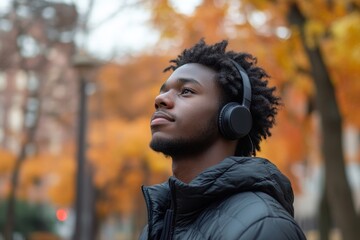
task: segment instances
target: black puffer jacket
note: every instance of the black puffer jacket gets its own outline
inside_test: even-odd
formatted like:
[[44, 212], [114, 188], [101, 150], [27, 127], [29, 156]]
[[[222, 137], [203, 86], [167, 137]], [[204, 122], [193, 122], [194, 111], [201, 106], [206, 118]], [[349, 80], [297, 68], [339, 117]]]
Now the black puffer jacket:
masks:
[[225, 240], [242, 239], [247, 240], [258, 239], [272, 239], [276, 240], [289, 239], [306, 239], [303, 233], [296, 223], [293, 218], [293, 194], [290, 183], [286, 177], [269, 161], [259, 158], [247, 158], [231, 157], [214, 166], [209, 168], [199, 175], [187, 185], [174, 177], [170, 177], [167, 183], [142, 188], [148, 209], [148, 224], [141, 234], [140, 239], [150, 239], [154, 240], [163, 239], [179, 239], [183, 240], [194, 239], [217, 239]]

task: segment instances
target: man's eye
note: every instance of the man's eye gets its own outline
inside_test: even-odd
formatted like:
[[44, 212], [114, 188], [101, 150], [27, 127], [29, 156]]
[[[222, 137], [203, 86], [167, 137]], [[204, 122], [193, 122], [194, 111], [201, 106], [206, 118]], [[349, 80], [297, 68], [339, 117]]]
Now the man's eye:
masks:
[[195, 92], [190, 89], [186, 88], [185, 88], [183, 89], [182, 89], [180, 93], [181, 95], [194, 93]]

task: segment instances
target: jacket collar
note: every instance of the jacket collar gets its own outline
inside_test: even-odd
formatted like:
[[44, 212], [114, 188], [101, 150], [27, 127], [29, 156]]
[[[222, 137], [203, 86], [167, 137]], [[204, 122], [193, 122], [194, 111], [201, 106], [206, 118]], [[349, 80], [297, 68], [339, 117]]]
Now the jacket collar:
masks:
[[[145, 198], [149, 198], [148, 208], [149, 214], [151, 213], [154, 222], [162, 218], [167, 208], [170, 208], [170, 198], [173, 202], [177, 220], [193, 215], [205, 208], [212, 203], [227, 196], [246, 191], [259, 191], [267, 193], [281, 203], [284, 208], [293, 216], [294, 212], [293, 207], [293, 194], [290, 182], [272, 163], [267, 160], [262, 158], [246, 157], [228, 157], [218, 164], [209, 168], [200, 174], [188, 184], [184, 183], [175, 177], [169, 177], [169, 182], [149, 187], [143, 187]], [[150, 215], [149, 217], [149, 227], [150, 225]]]

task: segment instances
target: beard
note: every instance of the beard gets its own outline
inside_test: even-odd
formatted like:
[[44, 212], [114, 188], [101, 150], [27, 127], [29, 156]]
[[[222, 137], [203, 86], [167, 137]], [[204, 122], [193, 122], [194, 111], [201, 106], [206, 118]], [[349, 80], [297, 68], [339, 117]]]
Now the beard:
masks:
[[184, 137], [176, 139], [152, 139], [149, 145], [154, 151], [163, 153], [165, 156], [169, 156], [173, 158], [178, 158], [192, 156], [199, 154], [204, 151], [212, 145], [218, 137], [219, 133], [217, 123], [217, 118], [213, 116], [203, 128], [197, 128], [197, 131], [192, 135], [186, 138]]

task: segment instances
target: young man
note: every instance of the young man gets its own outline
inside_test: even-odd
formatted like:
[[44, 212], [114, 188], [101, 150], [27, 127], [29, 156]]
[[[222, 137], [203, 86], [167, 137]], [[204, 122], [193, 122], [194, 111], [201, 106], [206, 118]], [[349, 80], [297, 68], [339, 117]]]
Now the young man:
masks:
[[270, 130], [274, 123], [280, 99], [274, 95], [275, 88], [268, 87], [268, 76], [264, 70], [256, 65], [256, 59], [249, 54], [226, 51], [227, 40], [209, 46], [202, 40], [193, 47], [185, 50], [176, 59], [169, 61], [174, 64], [165, 69], [174, 71], [160, 89], [160, 93], [155, 100], [155, 111], [150, 122], [152, 134], [151, 148], [172, 158], [172, 166], [173, 174], [166, 183], [142, 188], [148, 210], [148, 222], [139, 239], [222, 239], [226, 240], [241, 239], [294, 239], [307, 239], [293, 218], [293, 194], [290, 182], [274, 165], [265, 159], [253, 157], [260, 148], [260, 141], [271, 135]]

